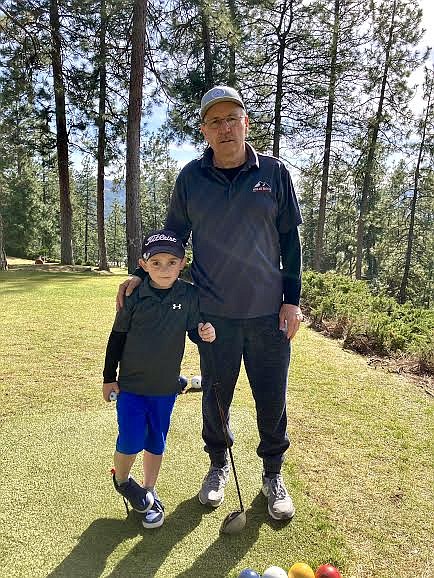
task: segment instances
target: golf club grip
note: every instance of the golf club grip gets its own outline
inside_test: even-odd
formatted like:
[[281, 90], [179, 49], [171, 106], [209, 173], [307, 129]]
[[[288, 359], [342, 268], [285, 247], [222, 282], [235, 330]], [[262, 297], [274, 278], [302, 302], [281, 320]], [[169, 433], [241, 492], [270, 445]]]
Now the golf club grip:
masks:
[[227, 449], [228, 449], [232, 468], [236, 485], [241, 511], [244, 511], [240, 488], [234, 461], [231, 445], [228, 434], [228, 429], [218, 390], [218, 387], [220, 383], [217, 375], [214, 348], [213, 343], [208, 343], [207, 346], [208, 354], [207, 356], [211, 373], [212, 385], [216, 400], [220, 417], [223, 432]]

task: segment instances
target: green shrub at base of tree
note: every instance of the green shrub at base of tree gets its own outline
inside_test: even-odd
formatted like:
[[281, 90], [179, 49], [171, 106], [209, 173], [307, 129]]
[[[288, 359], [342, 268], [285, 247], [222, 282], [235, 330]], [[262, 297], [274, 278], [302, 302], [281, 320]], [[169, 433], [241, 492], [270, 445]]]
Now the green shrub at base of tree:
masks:
[[302, 306], [305, 313], [311, 320], [313, 326], [327, 332], [330, 336], [344, 339], [344, 346], [366, 354], [405, 358], [417, 361], [417, 371], [434, 374], [434, 310], [417, 308], [408, 303], [400, 305], [392, 298], [382, 294], [375, 295], [370, 291], [368, 283], [364, 281], [355, 281], [345, 276], [332, 273], [317, 273], [313, 271], [308, 271], [303, 274], [303, 287]]

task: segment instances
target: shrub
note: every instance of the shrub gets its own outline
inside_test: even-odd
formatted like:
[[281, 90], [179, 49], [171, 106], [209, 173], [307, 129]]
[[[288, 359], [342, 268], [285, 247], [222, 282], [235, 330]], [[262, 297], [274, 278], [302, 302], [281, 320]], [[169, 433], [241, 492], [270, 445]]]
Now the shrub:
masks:
[[385, 356], [407, 357], [416, 358], [422, 371], [434, 372], [434, 310], [419, 309], [409, 304], [400, 305], [392, 298], [384, 294], [373, 295], [365, 281], [353, 281], [348, 277], [331, 273], [319, 273], [308, 271], [303, 274], [303, 285], [302, 306], [304, 311], [311, 319], [313, 326], [327, 332], [331, 336], [344, 339], [344, 345], [360, 352]]

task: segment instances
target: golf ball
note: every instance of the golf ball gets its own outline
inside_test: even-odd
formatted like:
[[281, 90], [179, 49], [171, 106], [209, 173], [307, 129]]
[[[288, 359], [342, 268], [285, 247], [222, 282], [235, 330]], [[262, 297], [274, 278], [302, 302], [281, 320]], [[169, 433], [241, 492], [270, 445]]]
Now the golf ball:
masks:
[[288, 573], [288, 578], [316, 578], [312, 569], [307, 563], [300, 562], [293, 565], [290, 569]]
[[200, 375], [196, 376], [193, 376], [191, 379], [191, 387], [194, 389], [200, 389], [201, 387], [201, 381], [202, 379]]
[[267, 568], [263, 574], [262, 578], [287, 578], [287, 574], [285, 570], [284, 570], [280, 567], [274, 566], [270, 566], [272, 567]]
[[259, 574], [255, 571], [251, 569], [247, 568], [243, 570], [242, 570], [238, 577], [239, 578], [261, 578]]
[[111, 391], [109, 395], [109, 400], [112, 401], [116, 401], [118, 396], [118, 395], [115, 391]]

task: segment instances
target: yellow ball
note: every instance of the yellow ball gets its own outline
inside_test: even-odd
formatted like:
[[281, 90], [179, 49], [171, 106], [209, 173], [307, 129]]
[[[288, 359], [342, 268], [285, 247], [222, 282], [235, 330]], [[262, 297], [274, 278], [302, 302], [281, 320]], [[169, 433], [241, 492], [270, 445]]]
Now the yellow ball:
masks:
[[290, 569], [288, 574], [288, 578], [315, 578], [314, 572], [308, 564], [299, 562], [293, 565]]

